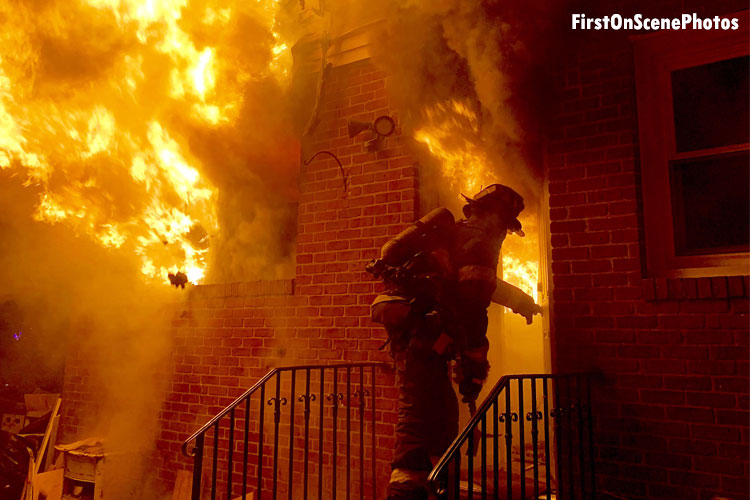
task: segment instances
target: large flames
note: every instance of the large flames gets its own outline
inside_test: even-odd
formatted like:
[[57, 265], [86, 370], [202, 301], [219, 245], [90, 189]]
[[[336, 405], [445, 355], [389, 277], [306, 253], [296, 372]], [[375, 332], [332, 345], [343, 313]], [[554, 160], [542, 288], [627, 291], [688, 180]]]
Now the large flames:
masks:
[[[467, 100], [454, 99], [436, 105], [424, 111], [425, 124], [415, 132], [415, 139], [426, 145], [431, 155], [438, 160], [442, 174], [448, 181], [454, 191], [471, 195], [477, 192], [484, 186], [502, 181], [493, 170], [492, 165], [479, 139], [480, 125], [477, 114]], [[511, 237], [507, 238], [503, 246], [502, 265], [503, 278], [538, 300], [537, 284], [539, 277], [538, 272], [539, 262], [538, 227], [522, 213], [521, 219], [526, 237], [522, 239]]]
[[[80, 0], [39, 6], [31, 2], [3, 2], [0, 8], [0, 169], [6, 169], [40, 192], [35, 218], [49, 224], [63, 224], [106, 247], [138, 256], [143, 274], [153, 281], [164, 282], [168, 272], [183, 271], [194, 284], [203, 279], [208, 263], [209, 242], [218, 231], [216, 186], [208, 179], [200, 159], [191, 152], [190, 134], [236, 123], [246, 83], [254, 79], [274, 77], [281, 81], [286, 79], [291, 57], [284, 41], [274, 31], [278, 0], [225, 1], [211, 0]], [[249, 24], [268, 35], [256, 53], [242, 43]]]
[[[284, 84], [292, 62], [288, 44], [276, 31], [280, 0], [78, 0], [70, 2], [3, 2], [0, 9], [0, 168], [9, 170], [40, 193], [34, 218], [48, 224], [63, 224], [107, 248], [137, 256], [143, 274], [151, 281], [164, 282], [169, 272], [183, 271], [192, 283], [199, 283], [206, 273], [212, 239], [219, 233], [218, 188], [193, 148], [197, 135], [221, 134], [239, 124], [247, 84], [271, 77]], [[481, 128], [477, 114], [469, 100], [453, 99], [425, 110], [425, 124], [415, 135], [442, 164], [443, 173], [456, 192], [475, 193], [484, 185], [498, 181], [483, 148], [476, 139]], [[536, 234], [530, 231], [521, 244], [509, 238], [504, 246], [503, 275], [535, 297], [538, 277]], [[249, 47], [244, 32], [263, 33]]]

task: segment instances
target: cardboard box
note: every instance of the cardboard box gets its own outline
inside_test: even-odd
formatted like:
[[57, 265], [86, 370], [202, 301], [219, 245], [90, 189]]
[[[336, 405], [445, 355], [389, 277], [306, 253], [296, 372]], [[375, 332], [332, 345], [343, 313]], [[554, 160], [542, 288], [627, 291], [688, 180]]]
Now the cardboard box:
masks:
[[42, 416], [51, 411], [54, 407], [60, 395], [58, 394], [30, 393], [32, 394], [25, 394], [24, 397], [26, 409], [26, 418], [37, 418]]

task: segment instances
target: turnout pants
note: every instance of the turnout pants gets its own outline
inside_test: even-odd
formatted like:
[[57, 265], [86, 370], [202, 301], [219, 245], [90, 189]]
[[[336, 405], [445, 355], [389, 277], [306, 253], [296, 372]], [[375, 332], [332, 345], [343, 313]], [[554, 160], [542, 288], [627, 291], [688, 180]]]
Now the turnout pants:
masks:
[[388, 489], [388, 500], [406, 500], [427, 499], [427, 476], [433, 465], [432, 460], [442, 455], [458, 433], [458, 405], [456, 395], [451, 384], [448, 362], [432, 350], [409, 349], [405, 352], [396, 353], [396, 362], [398, 370], [399, 394], [398, 420], [396, 428], [396, 445], [392, 467], [391, 480]]

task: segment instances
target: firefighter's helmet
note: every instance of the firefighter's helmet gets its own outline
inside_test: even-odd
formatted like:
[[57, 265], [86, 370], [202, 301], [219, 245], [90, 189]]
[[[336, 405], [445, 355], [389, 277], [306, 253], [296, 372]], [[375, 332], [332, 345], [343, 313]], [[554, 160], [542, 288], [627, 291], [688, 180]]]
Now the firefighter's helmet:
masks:
[[509, 230], [523, 236], [522, 226], [518, 218], [518, 216], [524, 208], [523, 198], [515, 191], [509, 187], [501, 184], [491, 184], [481, 190], [472, 198], [462, 194], [468, 204], [464, 208], [464, 212], [468, 217], [474, 208], [480, 208], [499, 212], [503, 217], [508, 225]]

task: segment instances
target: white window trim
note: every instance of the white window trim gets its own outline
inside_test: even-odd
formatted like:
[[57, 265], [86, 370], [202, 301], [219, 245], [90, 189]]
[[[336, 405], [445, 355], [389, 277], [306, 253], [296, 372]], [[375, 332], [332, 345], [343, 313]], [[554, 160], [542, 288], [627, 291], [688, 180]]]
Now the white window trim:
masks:
[[750, 47], [748, 43], [750, 16], [746, 11], [727, 17], [739, 19], [739, 30], [694, 30], [667, 32], [663, 31], [633, 38], [639, 127], [646, 249], [646, 268], [649, 277], [687, 278], [692, 277], [747, 275], [750, 265], [750, 255], [746, 252], [728, 254], [675, 256], [669, 173], [669, 161], [717, 153], [748, 150], [748, 144], [676, 154], [671, 85], [671, 71], [750, 54]]

